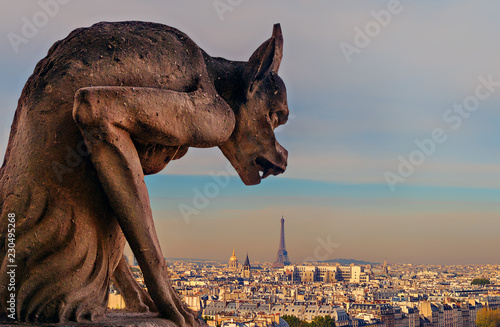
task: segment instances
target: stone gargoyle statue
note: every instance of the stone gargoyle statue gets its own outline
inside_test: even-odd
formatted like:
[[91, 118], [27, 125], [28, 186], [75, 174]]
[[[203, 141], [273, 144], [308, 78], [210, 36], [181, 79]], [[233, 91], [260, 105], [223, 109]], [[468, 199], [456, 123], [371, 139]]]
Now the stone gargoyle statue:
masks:
[[[171, 285], [155, 229], [144, 176], [159, 172], [172, 160], [181, 159], [190, 147], [205, 148], [218, 146], [246, 185], [258, 184], [263, 178], [285, 172], [288, 152], [276, 141], [274, 129], [288, 120], [288, 111], [285, 85], [278, 75], [283, 49], [283, 39], [279, 24], [274, 25], [272, 36], [253, 53], [247, 62], [233, 61], [209, 56], [182, 32], [164, 25], [144, 22], [104, 22], [74, 31], [66, 38], [53, 44], [46, 57], [39, 62], [24, 88], [18, 103], [0, 176], [1, 219], [0, 224], [0, 316], [14, 318], [19, 322], [43, 323], [95, 321], [105, 316], [110, 282], [114, 282], [123, 295], [128, 309], [136, 311], [154, 311], [181, 327], [204, 324], [181, 300]], [[136, 283], [124, 258], [123, 250], [127, 240], [143, 272], [147, 293]], [[10, 274], [15, 270], [15, 287], [9, 287]]]

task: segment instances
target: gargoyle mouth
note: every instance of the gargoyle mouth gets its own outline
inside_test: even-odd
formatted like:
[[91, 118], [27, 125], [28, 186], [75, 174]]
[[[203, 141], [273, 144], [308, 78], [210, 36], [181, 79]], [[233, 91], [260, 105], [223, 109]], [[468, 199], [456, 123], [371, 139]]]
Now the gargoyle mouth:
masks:
[[261, 179], [263, 179], [267, 177], [272, 174], [276, 176], [277, 175], [282, 173], [285, 171], [285, 167], [281, 167], [275, 164], [263, 157], [257, 157], [255, 160], [255, 164], [261, 174]]

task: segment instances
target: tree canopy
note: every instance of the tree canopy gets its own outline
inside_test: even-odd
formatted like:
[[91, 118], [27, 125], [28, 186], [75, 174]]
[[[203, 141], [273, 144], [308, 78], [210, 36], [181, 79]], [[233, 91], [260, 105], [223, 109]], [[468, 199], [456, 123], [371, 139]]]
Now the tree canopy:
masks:
[[335, 327], [335, 320], [330, 316], [318, 316], [314, 318], [311, 323], [310, 322], [311, 327]]
[[500, 327], [500, 310], [492, 310], [487, 308], [483, 308], [478, 311], [477, 316], [476, 323], [478, 327]]
[[328, 316], [319, 316], [314, 318], [311, 323], [309, 323], [294, 316], [289, 315], [285, 315], [281, 317], [281, 318], [285, 320], [290, 326], [291, 327], [335, 327], [335, 321], [332, 317]]
[[281, 318], [286, 321], [289, 325], [291, 327], [310, 327], [310, 325], [309, 323], [294, 316], [288, 315], [283, 315]]
[[490, 284], [490, 280], [485, 278], [475, 278], [471, 283], [471, 285], [478, 285], [482, 286]]

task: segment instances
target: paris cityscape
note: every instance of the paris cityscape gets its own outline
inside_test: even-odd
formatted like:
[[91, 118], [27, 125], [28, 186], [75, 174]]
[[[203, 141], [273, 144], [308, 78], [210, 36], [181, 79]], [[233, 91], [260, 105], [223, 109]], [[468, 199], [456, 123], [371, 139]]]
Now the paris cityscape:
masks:
[[[481, 311], [500, 309], [500, 268], [499, 264], [481, 265], [434, 265], [395, 263], [371, 263], [349, 259], [335, 259], [324, 262], [306, 262], [292, 263], [286, 249], [285, 236], [285, 220], [282, 216], [278, 250], [274, 262], [251, 261], [249, 253], [236, 255], [234, 249], [227, 261], [199, 259], [165, 259], [173, 286], [190, 308], [200, 314], [210, 326], [242, 327], [247, 326], [304, 326], [311, 322], [319, 324], [318, 318], [332, 326], [421, 327], [474, 327], [486, 325], [477, 322]], [[108, 308], [121, 311], [126, 308], [125, 302], [115, 287], [111, 287]], [[126, 256], [136, 280], [144, 287], [144, 281], [134, 255]]]

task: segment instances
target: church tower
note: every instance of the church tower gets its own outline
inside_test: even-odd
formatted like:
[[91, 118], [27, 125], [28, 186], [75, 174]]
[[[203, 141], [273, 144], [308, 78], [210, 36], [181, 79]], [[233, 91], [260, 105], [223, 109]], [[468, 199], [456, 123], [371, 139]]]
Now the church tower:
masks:
[[247, 253], [246, 259], [243, 265], [241, 277], [246, 279], [250, 279], [251, 277], [251, 266], [249, 262], [248, 254]]
[[384, 260], [383, 269], [382, 267], [383, 272], [385, 275], [389, 275], [389, 271], [388, 267], [387, 260]]

